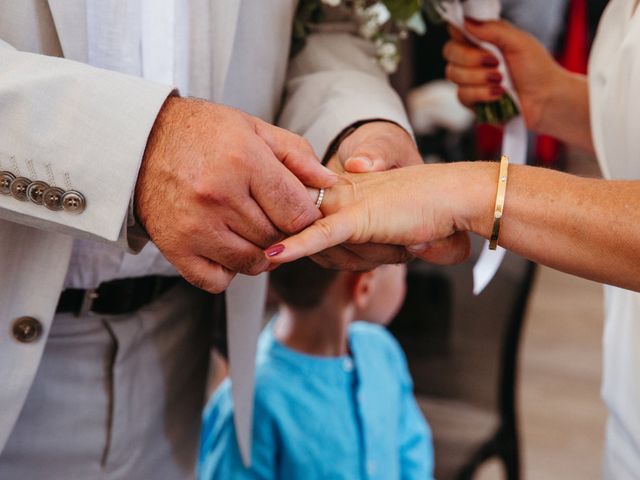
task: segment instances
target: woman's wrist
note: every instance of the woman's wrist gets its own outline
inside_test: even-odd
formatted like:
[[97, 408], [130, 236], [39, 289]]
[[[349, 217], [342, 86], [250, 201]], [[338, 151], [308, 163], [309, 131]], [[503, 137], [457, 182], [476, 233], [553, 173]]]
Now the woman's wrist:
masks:
[[457, 192], [451, 203], [454, 207], [454, 221], [457, 230], [473, 233], [489, 239], [493, 223], [493, 217], [499, 170], [499, 164], [495, 162], [476, 161], [478, 162], [465, 162], [451, 165], [458, 170], [455, 176], [458, 180], [458, 184], [455, 188]]
[[590, 151], [593, 150], [590, 127], [590, 117], [587, 79], [584, 75], [572, 73], [559, 66], [557, 66], [547, 87], [543, 89], [546, 93], [541, 103], [542, 107], [538, 124], [533, 130], [539, 133], [552, 136], [568, 143]]

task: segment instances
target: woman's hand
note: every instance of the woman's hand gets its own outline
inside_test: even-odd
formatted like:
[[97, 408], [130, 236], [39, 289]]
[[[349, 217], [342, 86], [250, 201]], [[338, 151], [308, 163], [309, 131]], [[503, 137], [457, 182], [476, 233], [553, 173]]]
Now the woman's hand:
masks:
[[466, 259], [469, 253], [469, 239], [466, 233], [473, 228], [468, 219], [490, 217], [492, 209], [491, 195], [478, 186], [495, 184], [496, 166], [489, 164], [484, 169], [478, 164], [459, 163], [454, 165], [421, 165], [388, 171], [354, 175], [346, 174], [336, 186], [326, 190], [322, 211], [325, 216], [305, 230], [266, 250], [267, 257], [274, 263], [288, 262], [346, 242], [356, 244], [375, 243], [405, 246], [415, 255], [429, 262], [444, 264], [458, 263]]
[[[502, 52], [521, 101], [522, 113], [529, 128], [536, 131], [544, 130], [544, 120], [554, 89], [559, 85], [566, 74], [542, 45], [533, 36], [503, 21], [477, 22], [467, 21], [465, 26], [469, 32], [479, 39], [496, 45]], [[448, 62], [446, 73], [448, 79], [459, 86], [458, 95], [460, 100], [465, 106], [470, 107], [479, 102], [489, 102], [497, 100], [504, 94], [502, 74], [498, 70], [498, 60], [488, 52], [468, 42], [458, 30], [450, 27], [451, 40], [444, 47], [443, 55]]]

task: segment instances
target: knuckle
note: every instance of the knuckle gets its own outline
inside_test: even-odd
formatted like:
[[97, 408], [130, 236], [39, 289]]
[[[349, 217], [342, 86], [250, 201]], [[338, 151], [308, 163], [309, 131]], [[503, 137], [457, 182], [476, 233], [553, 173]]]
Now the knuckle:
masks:
[[256, 261], [251, 265], [243, 273], [252, 276], [256, 276], [266, 271], [270, 265], [266, 260], [261, 259]]
[[316, 230], [321, 237], [326, 240], [331, 240], [333, 232], [333, 228], [330, 222], [323, 218], [314, 223]]
[[458, 98], [461, 103], [468, 108], [472, 108], [473, 106], [479, 99], [474, 99], [472, 94], [468, 88], [458, 88]]
[[319, 211], [308, 208], [301, 208], [296, 213], [295, 211], [293, 215], [288, 226], [287, 233], [294, 234], [292, 233], [297, 233], [311, 225], [315, 221], [317, 220], [320, 215]]
[[206, 278], [195, 274], [190, 272], [183, 272], [183, 278], [192, 285], [196, 288], [209, 291]]
[[445, 59], [449, 61], [450, 60], [451, 60], [450, 56], [451, 46], [452, 48], [452, 43], [453, 42], [449, 41], [447, 42], [446, 42], [442, 50], [442, 54]]
[[223, 278], [218, 278], [221, 276], [217, 274], [215, 278], [209, 280], [205, 280], [205, 286], [203, 289], [213, 294], [218, 294], [224, 292], [228, 287], [232, 279], [231, 276]]
[[454, 69], [453, 65], [449, 63], [446, 67], [445, 70], [445, 77], [449, 80], [453, 82], [455, 81], [454, 78]]
[[225, 291], [233, 279], [235, 274], [229, 272], [224, 269], [221, 265], [214, 274], [213, 272], [210, 276], [205, 277], [203, 280], [205, 290], [211, 293], [217, 294]]
[[224, 183], [222, 184], [223, 188], [220, 188], [221, 184], [217, 181], [213, 181], [204, 175], [193, 180], [192, 189], [194, 195], [197, 203], [204, 204], [214, 204], [225, 205], [229, 200], [229, 193], [224, 187]]
[[305, 153], [308, 153], [313, 151], [312, 147], [310, 143], [307, 139], [303, 137], [297, 136], [297, 145], [299, 149]]
[[253, 246], [245, 246], [230, 252], [229, 259], [230, 257], [229, 266], [230, 268], [237, 272], [248, 275], [257, 275], [263, 272], [269, 266], [269, 262], [264, 257], [262, 251]]

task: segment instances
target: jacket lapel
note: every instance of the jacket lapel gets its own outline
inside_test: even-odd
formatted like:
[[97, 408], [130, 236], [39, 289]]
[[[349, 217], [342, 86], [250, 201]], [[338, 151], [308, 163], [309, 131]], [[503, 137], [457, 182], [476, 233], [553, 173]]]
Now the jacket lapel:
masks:
[[219, 0], [212, 3], [212, 13], [211, 17], [212, 27], [212, 60], [213, 64], [212, 75], [213, 100], [217, 101], [221, 101], [224, 94], [224, 88], [228, 72], [231, 59], [240, 10], [241, 0]]
[[83, 62], [88, 62], [87, 43], [87, 29], [86, 6], [85, 0], [48, 0], [49, 5], [63, 52], [65, 58]]

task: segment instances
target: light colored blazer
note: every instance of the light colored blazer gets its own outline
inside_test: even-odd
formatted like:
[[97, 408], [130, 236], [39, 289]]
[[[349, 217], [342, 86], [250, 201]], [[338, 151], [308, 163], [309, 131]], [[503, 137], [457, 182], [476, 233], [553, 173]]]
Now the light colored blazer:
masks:
[[[74, 236], [119, 244], [127, 248], [127, 212], [150, 128], [171, 88], [128, 76], [91, 67], [82, 62], [87, 62], [86, 0], [0, 0], [0, 170], [20, 170], [15, 173], [49, 182], [52, 174], [57, 185], [65, 187], [65, 177], [87, 197], [87, 208], [80, 216], [50, 210], [0, 194], [0, 452], [5, 444], [19, 414], [38, 367], [66, 273]], [[211, 101], [230, 104], [306, 136], [320, 156], [334, 137], [353, 122], [370, 118], [387, 118], [409, 128], [402, 106], [374, 59], [370, 44], [345, 33], [318, 33], [309, 37], [306, 48], [290, 62], [288, 55], [296, 0], [219, 0], [213, 2], [212, 51], [213, 90]], [[44, 333], [37, 342], [20, 344], [10, 333], [14, 319], [29, 315], [42, 322]], [[247, 9], [262, 9], [261, 15], [246, 15]]]

